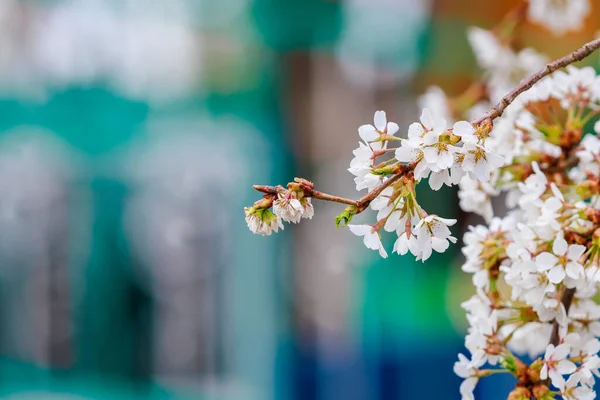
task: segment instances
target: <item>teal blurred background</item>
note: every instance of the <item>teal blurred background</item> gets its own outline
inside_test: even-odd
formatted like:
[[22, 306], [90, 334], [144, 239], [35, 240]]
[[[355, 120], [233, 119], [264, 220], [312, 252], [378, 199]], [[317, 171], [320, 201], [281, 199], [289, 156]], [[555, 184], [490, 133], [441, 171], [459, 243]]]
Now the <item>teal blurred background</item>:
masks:
[[[457, 304], [471, 296], [470, 279], [461, 275], [457, 248], [424, 264], [397, 255], [382, 261], [346, 230], [334, 228], [333, 217], [342, 210], [335, 205], [315, 203], [315, 218], [270, 237], [254, 237], [245, 226], [242, 209], [259, 198], [251, 184], [281, 184], [301, 175], [329, 192], [356, 198], [351, 174], [347, 172], [359, 125], [371, 122], [375, 110], [382, 109], [404, 129], [419, 116], [415, 97], [433, 82], [457, 94], [477, 72], [463, 31], [469, 24], [493, 25], [515, 1], [473, 5], [469, 1], [397, 0], [0, 0], [0, 399], [194, 399], [219, 400], [458, 399], [458, 381], [451, 368], [461, 347], [465, 320]], [[424, 208], [450, 218], [459, 215], [452, 189], [432, 196], [425, 189], [421, 195]], [[477, 389], [488, 399], [494, 398], [483, 384]]]

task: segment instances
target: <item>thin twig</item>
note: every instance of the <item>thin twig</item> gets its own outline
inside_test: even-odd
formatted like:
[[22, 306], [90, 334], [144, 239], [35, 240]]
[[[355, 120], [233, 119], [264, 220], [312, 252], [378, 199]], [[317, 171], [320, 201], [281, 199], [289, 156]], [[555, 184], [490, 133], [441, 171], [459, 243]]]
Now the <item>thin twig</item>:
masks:
[[384, 182], [371, 191], [366, 194], [358, 200], [358, 204], [357, 205], [358, 209], [356, 214], [360, 213], [366, 209], [372, 201], [388, 187], [400, 179], [409, 169], [407, 164], [405, 169], [401, 172]]
[[[393, 176], [366, 194], [358, 200], [354, 200], [334, 195], [327, 194], [314, 189], [310, 189], [307, 187], [303, 187], [304, 193], [305, 196], [317, 199], [355, 206], [357, 209], [356, 214], [363, 212], [375, 198], [381, 194], [385, 189], [395, 183], [414, 167], [412, 164], [399, 166], [397, 173]], [[253, 185], [253, 188], [258, 191], [266, 194], [275, 195], [285, 190], [282, 186]]]
[[[305, 196], [327, 201], [335, 202], [350, 205], [359, 206], [359, 202], [356, 200], [348, 199], [343, 197], [332, 195], [315, 190], [305, 190]], [[258, 191], [267, 194], [276, 195], [281, 192], [285, 190], [282, 186], [255, 185], [254, 185], [253, 184], [253, 188]]]
[[490, 121], [501, 116], [507, 107], [523, 92], [531, 88], [536, 83], [548, 75], [557, 70], [578, 61], [582, 60], [600, 47], [600, 39], [596, 39], [587, 43], [580, 48], [565, 56], [547, 64], [539, 71], [523, 81], [509, 93], [501, 99], [498, 104], [480, 118], [472, 122], [475, 125], [479, 125], [484, 121], [489, 119]]

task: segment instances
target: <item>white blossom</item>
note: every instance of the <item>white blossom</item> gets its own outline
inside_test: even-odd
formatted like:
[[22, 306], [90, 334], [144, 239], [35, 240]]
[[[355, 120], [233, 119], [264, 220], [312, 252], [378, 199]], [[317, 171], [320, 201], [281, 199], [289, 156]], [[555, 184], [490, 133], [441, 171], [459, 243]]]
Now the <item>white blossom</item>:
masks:
[[584, 18], [586, 17], [590, 10], [589, 0], [563, 0], [559, 1], [553, 0], [529, 0], [528, 16], [531, 21], [546, 26], [557, 35], [562, 35], [569, 31], [578, 29], [582, 26]]
[[377, 231], [370, 225], [348, 225], [348, 227], [352, 233], [358, 236], [363, 236], [363, 241], [366, 247], [373, 250], [377, 250], [382, 258], [387, 258], [387, 253], [384, 248], [378, 231]]
[[294, 198], [285, 198], [284, 196], [280, 195], [278, 199], [274, 201], [273, 206], [273, 213], [284, 221], [289, 222], [296, 223], [300, 222], [304, 209], [302, 205], [298, 199]]
[[464, 176], [459, 183], [459, 190], [458, 194], [460, 202], [459, 203], [461, 209], [467, 212], [473, 212], [483, 217], [487, 223], [491, 221], [494, 215], [491, 199], [499, 194], [499, 191], [492, 185], [487, 182], [481, 182], [473, 179], [469, 176]]
[[361, 138], [365, 143], [369, 143], [372, 147], [378, 149], [383, 148], [383, 142], [371, 143], [379, 140], [382, 134], [393, 135], [400, 129], [395, 122], [388, 122], [386, 114], [384, 111], [377, 111], [374, 115], [374, 125], [367, 124], [359, 127], [358, 131]]
[[554, 241], [552, 248], [552, 253], [548, 252], [543, 252], [536, 257], [536, 265], [540, 271], [547, 271], [548, 278], [552, 283], [556, 284], [560, 283], [568, 276], [573, 279], [578, 279], [583, 273], [583, 267], [578, 261], [585, 251], [585, 246], [576, 244], [568, 245], [563, 236], [559, 234]]
[[429, 215], [419, 221], [415, 228], [414, 233], [416, 237], [416, 246], [415, 251], [411, 250], [416, 257], [416, 260], [426, 261], [431, 255], [433, 250], [440, 253], [445, 251], [449, 246], [449, 242], [456, 243], [456, 238], [452, 236], [448, 226], [452, 226], [456, 223], [456, 219], [445, 219], [435, 215]]
[[558, 388], [564, 386], [565, 382], [563, 375], [573, 373], [576, 369], [576, 365], [567, 359], [570, 351], [569, 345], [567, 343], [556, 346], [549, 344], [544, 355], [544, 363], [539, 376], [543, 379], [550, 378], [553, 385]]
[[419, 97], [418, 104], [421, 109], [429, 109], [433, 114], [438, 115], [443, 118], [448, 122], [451, 123], [453, 119], [451, 113], [447, 96], [441, 88], [437, 86], [429, 86], [424, 94]]
[[470, 400], [474, 399], [473, 392], [479, 378], [477, 377], [478, 368], [484, 364], [484, 360], [480, 360], [475, 362], [471, 361], [462, 354], [458, 354], [459, 361], [455, 362], [453, 370], [454, 369], [455, 374], [464, 379], [460, 387], [460, 392], [463, 400]]
[[578, 373], [574, 373], [576, 374], [571, 375], [567, 381], [563, 385], [559, 386], [560, 394], [564, 400], [592, 400], [596, 398], [595, 393], [591, 387], [585, 386], [579, 386], [580, 381], [580, 377]]
[[271, 235], [273, 231], [277, 232], [279, 228], [284, 229], [281, 218], [277, 216], [267, 209], [257, 209], [253, 207], [247, 207], [244, 209], [246, 222], [251, 232], [265, 236]]
[[480, 28], [471, 27], [468, 32], [468, 38], [479, 65], [485, 70], [485, 77], [491, 93], [493, 101], [497, 101], [517, 84], [522, 79], [536, 72], [544, 66], [547, 61], [545, 56], [538, 53], [532, 49], [525, 49], [517, 53], [507, 46], [501, 43], [494, 33]]

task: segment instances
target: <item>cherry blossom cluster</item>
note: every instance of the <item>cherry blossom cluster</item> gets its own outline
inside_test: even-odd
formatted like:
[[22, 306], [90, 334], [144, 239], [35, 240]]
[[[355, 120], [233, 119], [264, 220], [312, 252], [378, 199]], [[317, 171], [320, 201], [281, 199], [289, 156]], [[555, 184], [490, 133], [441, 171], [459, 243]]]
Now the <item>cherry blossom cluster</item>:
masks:
[[[519, 382], [510, 399], [549, 399], [559, 395], [566, 399], [595, 399], [593, 388], [600, 364], [597, 353], [600, 349], [600, 308], [593, 300], [600, 286], [600, 202], [600, 142], [598, 138], [600, 123], [592, 124], [600, 113], [600, 79], [592, 68], [569, 67], [542, 80], [511, 104], [504, 115], [495, 121], [488, 145], [508, 162], [495, 172], [486, 186], [471, 182], [461, 188], [461, 205], [467, 211], [479, 211], [490, 224], [471, 227], [465, 235], [463, 253], [467, 257], [462, 269], [472, 275], [477, 294], [463, 304], [470, 326], [465, 345], [471, 354], [470, 358], [460, 355], [454, 371], [465, 380], [460, 388], [464, 399], [473, 398], [473, 390], [478, 379], [496, 371], [507, 371], [514, 374]], [[504, 217], [495, 217], [490, 198], [502, 194], [508, 211]], [[503, 368], [489, 370], [481, 369], [486, 364], [493, 366], [499, 364]], [[524, 355], [534, 360], [529, 365], [517, 357]]]
[[[512, 374], [515, 379], [515, 388], [507, 396], [508, 400], [594, 399], [595, 377], [600, 377], [600, 307], [594, 300], [600, 288], [600, 90], [600, 78], [592, 67], [575, 68], [571, 65], [600, 47], [600, 38], [553, 62], [531, 48], [514, 48], [516, 27], [526, 19], [544, 25], [558, 35], [580, 27], [589, 11], [589, 0], [528, 0], [520, 5], [526, 7], [503, 21], [498, 29], [487, 31], [475, 27], [469, 30], [468, 37], [484, 75], [457, 98], [447, 97], [439, 87], [430, 87], [420, 101], [422, 108], [420, 120], [409, 125], [405, 133], [380, 110], [375, 113], [373, 123], [358, 127], [359, 142], [349, 166], [357, 191], [367, 191], [358, 201], [316, 191], [312, 183], [299, 177], [285, 187], [255, 186], [265, 196], [244, 211], [250, 231], [266, 236], [283, 227], [283, 222], [297, 223], [304, 218], [313, 218], [312, 198], [347, 205], [335, 220], [337, 226], [347, 225], [351, 233], [362, 238], [365, 246], [387, 258], [386, 235], [393, 237], [392, 252], [402, 255], [410, 253], [418, 260], [425, 261], [435, 252], [444, 253], [456, 240], [450, 229], [457, 221], [429, 213], [418, 203], [416, 187], [425, 181], [433, 191], [457, 184], [460, 208], [480, 215], [487, 224], [470, 227], [464, 236], [462, 271], [471, 275], [475, 294], [462, 304], [469, 326], [464, 342], [468, 355], [460, 354], [453, 371], [464, 380], [459, 388], [463, 400], [473, 399], [478, 380], [493, 374]], [[353, 217], [370, 209], [374, 217], [369, 223], [351, 224]]]
[[247, 225], [252, 232], [265, 236], [284, 228], [282, 221], [294, 223], [299, 223], [302, 218], [312, 219], [314, 212], [310, 197], [305, 196], [300, 184], [306, 181], [298, 179], [298, 182], [288, 184], [288, 189], [281, 188], [276, 195], [265, 195], [263, 199], [259, 200], [251, 207], [244, 208]]
[[[443, 185], [454, 186], [464, 178], [485, 182], [489, 181], [492, 172], [503, 165], [503, 158], [488, 148], [486, 143], [491, 127], [489, 123], [476, 127], [466, 121], [460, 121], [448, 128], [445, 119], [433, 115], [428, 109], [424, 109], [419, 122], [412, 123], [408, 130], [408, 138], [401, 139], [394, 136], [399, 129], [397, 124], [387, 121], [385, 112], [379, 111], [375, 113], [373, 126], [369, 124], [359, 127], [358, 134], [362, 140], [354, 151], [349, 170], [355, 177], [356, 189], [372, 192], [378, 187], [385, 187], [369, 204], [370, 208], [377, 212], [377, 220], [374, 224], [348, 225], [351, 232], [362, 237], [366, 247], [378, 251], [383, 258], [388, 256], [381, 239], [382, 231], [396, 234], [393, 252], [403, 255], [410, 251], [418, 260], [426, 261], [434, 251], [443, 252], [456, 240], [448, 229], [457, 221], [427, 213], [418, 203], [414, 186], [427, 177], [431, 189], [438, 190]], [[299, 180], [289, 184], [287, 189], [279, 188], [275, 194], [268, 194], [252, 207], [246, 209], [246, 218], [251, 231], [267, 236], [282, 227], [282, 221], [297, 223], [302, 218], [310, 218], [314, 215], [309, 196], [314, 195], [311, 182]], [[348, 222], [360, 211], [358, 207], [351, 205], [343, 214], [344, 222]], [[400, 147], [388, 149], [388, 143], [400, 140]]]
[[399, 129], [396, 123], [387, 122], [384, 111], [378, 111], [375, 115], [374, 125], [363, 125], [358, 130], [362, 141], [354, 152], [355, 158], [351, 161], [349, 170], [355, 177], [356, 190], [366, 189], [370, 191], [383, 184], [396, 173], [399, 165], [410, 166], [410, 173], [386, 187], [376, 199], [370, 203], [370, 207], [377, 212], [377, 223], [370, 225], [349, 225], [350, 230], [356, 235], [363, 236], [365, 245], [370, 249], [378, 250], [382, 257], [388, 257], [381, 240], [381, 231], [394, 232], [397, 237], [392, 251], [402, 255], [409, 251], [419, 260], [426, 261], [431, 255], [433, 250], [444, 253], [450, 242], [456, 242], [449, 229], [456, 221], [429, 214], [418, 205], [414, 185], [427, 177], [431, 189], [438, 190], [444, 184], [450, 186], [457, 184], [465, 175], [484, 182], [489, 180], [491, 171], [503, 165], [503, 159], [485, 146], [489, 126], [475, 127], [467, 121], [456, 122], [452, 128], [448, 127], [444, 118], [432, 114], [428, 109], [424, 109], [419, 122], [410, 125], [407, 138], [400, 141], [400, 146], [394, 149], [394, 157], [380, 163], [377, 157], [387, 154], [387, 143], [398, 139], [393, 136]]

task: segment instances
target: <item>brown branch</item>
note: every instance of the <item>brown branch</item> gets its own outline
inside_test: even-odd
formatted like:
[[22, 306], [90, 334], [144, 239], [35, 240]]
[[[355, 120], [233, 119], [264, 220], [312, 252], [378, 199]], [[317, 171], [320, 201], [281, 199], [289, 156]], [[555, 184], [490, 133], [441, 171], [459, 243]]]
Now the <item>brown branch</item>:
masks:
[[[561, 301], [565, 309], [567, 315], [573, 300], [575, 292], [575, 288], [570, 289], [566, 288], [563, 294]], [[560, 327], [558, 321], [555, 320], [553, 324], [553, 328], [549, 344], [555, 345], [555, 347], [559, 345], [560, 341], [559, 330]], [[543, 383], [549, 387], [550, 381], [549, 376]]]
[[[358, 206], [359, 205], [358, 201], [338, 196], [332, 195], [315, 190], [305, 188], [304, 192], [305, 196], [327, 201], [335, 202], [343, 204]], [[267, 194], [276, 195], [281, 192], [285, 190], [282, 186], [255, 185], [254, 185], [253, 184], [253, 188], [258, 191]]]
[[[363, 212], [375, 198], [376, 198], [388, 187], [395, 183], [415, 167], [411, 164], [407, 165], [400, 165], [396, 174], [357, 200], [350, 199], [334, 195], [327, 194], [314, 189], [307, 185], [301, 185], [305, 196], [321, 200], [333, 202], [350, 205], [357, 207], [356, 215]], [[265, 194], [276, 195], [286, 190], [281, 186], [253, 185], [254, 189]]]
[[[565, 309], [565, 312], [568, 314], [571, 305], [574, 297], [575, 292], [575, 288], [569, 289], [571, 288], [566, 288], [563, 294], [562, 299], [562, 303]], [[553, 328], [549, 344], [552, 344], [557, 347], [560, 341], [559, 332], [559, 323], [555, 320], [553, 324]]]
[[372, 201], [388, 187], [400, 179], [409, 169], [410, 165], [405, 165], [403, 171], [403, 172], [397, 174], [378, 186], [374, 189], [366, 194], [357, 201], [357, 205], [358, 209], [356, 214], [360, 213], [366, 209]]
[[580, 61], [600, 47], [600, 39], [596, 39], [587, 43], [580, 48], [565, 56], [547, 64], [539, 71], [523, 81], [509, 93], [501, 99], [498, 104], [480, 118], [472, 122], [474, 125], [478, 125], [487, 120], [491, 121], [502, 115], [505, 110], [520, 94], [529, 89], [536, 83], [548, 75], [557, 70], [578, 61]]

